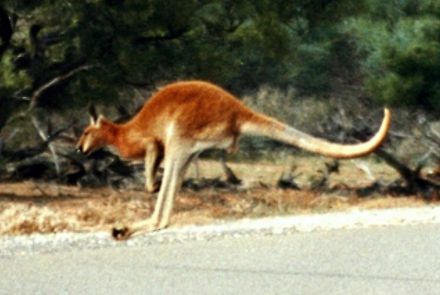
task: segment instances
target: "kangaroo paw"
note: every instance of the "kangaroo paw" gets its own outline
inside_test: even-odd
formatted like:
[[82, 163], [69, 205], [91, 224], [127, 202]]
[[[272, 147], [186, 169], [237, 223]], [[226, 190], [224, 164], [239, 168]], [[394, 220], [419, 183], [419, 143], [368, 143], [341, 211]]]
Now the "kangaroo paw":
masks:
[[116, 240], [120, 241], [127, 240], [131, 236], [133, 232], [127, 227], [120, 224], [119, 224], [114, 227], [113, 228], [111, 233], [113, 238]]

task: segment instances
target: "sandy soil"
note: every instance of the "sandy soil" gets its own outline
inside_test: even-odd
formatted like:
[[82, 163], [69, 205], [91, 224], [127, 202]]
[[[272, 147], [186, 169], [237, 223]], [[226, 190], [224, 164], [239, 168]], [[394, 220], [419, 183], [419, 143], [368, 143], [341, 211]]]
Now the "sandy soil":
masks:
[[[350, 161], [342, 162], [339, 173], [331, 176], [329, 185], [334, 190], [326, 192], [309, 189], [315, 180], [321, 177], [324, 164], [324, 159], [287, 159], [281, 163], [267, 163], [251, 164], [241, 163], [231, 164], [231, 168], [244, 181], [240, 187], [219, 188], [211, 185], [199, 190], [184, 188], [177, 198], [171, 227], [189, 224], [206, 224], [218, 219], [238, 219], [246, 217], [255, 217], [279, 215], [295, 215], [313, 212], [324, 212], [357, 209], [407, 207], [417, 207], [426, 205], [426, 201], [416, 196], [396, 196], [373, 193], [361, 198], [352, 188], [368, 187], [375, 180], [390, 182], [397, 178], [393, 171], [374, 161]], [[63, 232], [87, 232], [101, 230], [110, 230], [115, 223], [129, 224], [135, 221], [147, 218], [152, 211], [156, 195], [144, 192], [140, 183], [136, 189], [88, 188], [26, 181], [18, 183], [0, 183], [0, 235], [13, 235], [34, 233]], [[204, 176], [197, 183], [203, 183], [205, 179], [219, 179], [223, 177], [219, 163], [214, 161], [199, 161], [199, 174]], [[274, 184], [283, 172], [290, 169], [295, 166], [295, 180], [300, 186], [302, 190], [280, 189]], [[194, 177], [196, 168], [190, 168], [188, 178]], [[368, 174], [363, 167], [368, 167]]]

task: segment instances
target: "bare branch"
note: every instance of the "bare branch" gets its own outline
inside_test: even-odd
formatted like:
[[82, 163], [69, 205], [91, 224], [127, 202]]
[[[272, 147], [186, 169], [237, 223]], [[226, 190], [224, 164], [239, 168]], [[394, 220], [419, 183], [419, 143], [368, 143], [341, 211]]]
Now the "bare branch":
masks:
[[53, 160], [56, 172], [59, 177], [60, 173], [60, 167], [59, 160], [54, 144], [49, 141], [48, 141], [49, 137], [43, 129], [40, 122], [39, 121], [35, 115], [33, 115], [32, 117], [31, 115], [31, 120], [40, 137], [46, 142], [46, 141], [49, 142], [48, 145], [50, 151], [52, 155]]
[[79, 72], [85, 70], [96, 67], [92, 65], [82, 65], [70, 71], [65, 74], [58, 76], [54, 78], [34, 91], [31, 97], [19, 96], [14, 97], [23, 100], [30, 101], [29, 107], [25, 110], [15, 115], [10, 117], [6, 123], [9, 124], [14, 121], [19, 119], [24, 118], [35, 108], [41, 95], [48, 89], [61, 82], [69, 78]]
[[58, 76], [46, 83], [33, 92], [31, 99], [30, 105], [28, 111], [32, 110], [37, 104], [39, 99], [44, 92], [44, 91], [65, 80], [76, 74], [76, 73], [81, 71], [90, 69], [93, 66], [87, 65], [82, 65], [70, 71], [65, 74]]

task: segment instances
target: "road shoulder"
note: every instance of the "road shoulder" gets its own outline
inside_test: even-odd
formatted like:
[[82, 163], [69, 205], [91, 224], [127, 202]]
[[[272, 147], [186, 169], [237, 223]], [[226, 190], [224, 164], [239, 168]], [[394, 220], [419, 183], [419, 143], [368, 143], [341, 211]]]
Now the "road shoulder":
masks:
[[11, 257], [15, 255], [23, 255], [35, 253], [44, 253], [64, 251], [74, 248], [85, 248], [130, 247], [166, 243], [182, 243], [189, 240], [207, 240], [221, 238], [238, 238], [242, 236], [257, 235], [273, 235], [302, 233], [343, 229], [355, 229], [385, 226], [399, 226], [419, 224], [440, 224], [440, 206], [428, 206], [419, 208], [382, 209], [372, 210], [356, 210], [318, 214], [272, 217], [253, 219], [244, 219], [237, 221], [222, 221], [211, 225], [174, 227], [150, 234], [134, 238], [127, 241], [119, 242], [113, 241], [108, 232], [78, 233], [34, 234], [26, 236], [5, 236], [0, 238], [0, 257]]

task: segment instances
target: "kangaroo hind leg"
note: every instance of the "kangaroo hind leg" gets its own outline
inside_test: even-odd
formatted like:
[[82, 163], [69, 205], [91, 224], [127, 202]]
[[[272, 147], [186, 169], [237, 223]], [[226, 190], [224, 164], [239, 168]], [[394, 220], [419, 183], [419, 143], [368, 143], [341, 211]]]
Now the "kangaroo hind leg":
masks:
[[153, 193], [158, 191], [160, 186], [158, 181], [156, 181], [156, 174], [163, 156], [158, 144], [153, 140], [147, 140], [145, 150], [146, 150], [145, 159], [145, 188], [147, 192]]
[[119, 240], [126, 239], [131, 236], [135, 236], [157, 230], [166, 227], [169, 223], [170, 218], [174, 204], [175, 196], [181, 185], [183, 177], [191, 157], [187, 154], [172, 154], [165, 156], [164, 174], [157, 201], [156, 202], [153, 214], [149, 219], [135, 223], [130, 227], [122, 227], [114, 228], [112, 234], [114, 238]]

